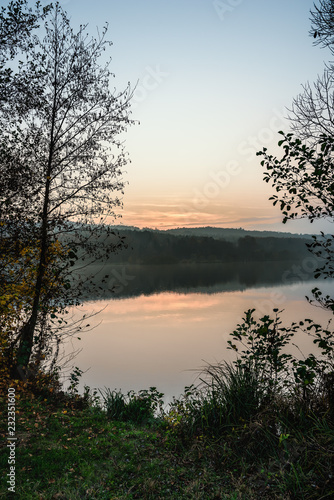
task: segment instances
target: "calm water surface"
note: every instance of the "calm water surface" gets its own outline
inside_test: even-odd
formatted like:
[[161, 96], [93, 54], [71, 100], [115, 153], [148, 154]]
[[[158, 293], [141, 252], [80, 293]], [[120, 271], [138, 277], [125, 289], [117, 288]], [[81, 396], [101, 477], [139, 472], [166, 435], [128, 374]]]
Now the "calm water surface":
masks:
[[[310, 295], [315, 282], [309, 279], [304, 281], [298, 280], [294, 283], [283, 285], [279, 282], [261, 284], [261, 280], [248, 286], [236, 281], [208, 284], [177, 291], [156, 291], [152, 289], [149, 295], [132, 294], [118, 298], [108, 298], [104, 300], [86, 302], [81, 313], [100, 312], [88, 321], [95, 329], [80, 335], [82, 341], [75, 341], [67, 346], [67, 352], [77, 348], [82, 348], [73, 363], [85, 372], [81, 379], [81, 389], [85, 383], [92, 388], [101, 388], [120, 389], [125, 392], [132, 389], [136, 391], [154, 386], [166, 395], [166, 401], [181, 394], [185, 386], [198, 382], [198, 370], [206, 363], [214, 363], [219, 361], [233, 359], [233, 352], [227, 349], [227, 342], [229, 335], [242, 320], [244, 311], [254, 307], [257, 311], [257, 318], [269, 313], [276, 307], [285, 311], [281, 315], [284, 325], [310, 317], [326, 324], [329, 316], [321, 310], [307, 303], [304, 295]], [[302, 352], [306, 354], [312, 350], [312, 339], [301, 333], [295, 340]], [[326, 292], [332, 291], [330, 283], [315, 283]]]

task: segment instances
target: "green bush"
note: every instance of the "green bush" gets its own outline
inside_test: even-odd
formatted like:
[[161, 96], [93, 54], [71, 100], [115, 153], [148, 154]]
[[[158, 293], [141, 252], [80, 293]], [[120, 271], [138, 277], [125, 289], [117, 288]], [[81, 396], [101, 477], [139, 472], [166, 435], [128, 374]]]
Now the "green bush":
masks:
[[124, 394], [120, 391], [107, 389], [104, 392], [100, 390], [103, 400], [103, 404], [109, 418], [113, 420], [126, 422], [141, 423], [154, 419], [158, 413], [163, 411], [163, 394], [158, 392], [155, 387], [152, 387], [148, 390], [141, 390], [137, 393], [130, 391], [126, 394]]
[[[193, 386], [187, 387], [183, 396], [173, 401], [166, 419], [179, 436], [188, 437], [203, 435], [220, 438], [236, 428], [257, 428], [257, 433], [262, 432], [261, 427], [268, 430], [268, 438], [271, 443], [277, 443], [280, 436], [294, 428], [299, 430], [313, 427], [312, 416], [316, 414], [333, 423], [333, 400], [334, 388], [333, 353], [334, 343], [331, 331], [322, 329], [310, 320], [292, 324], [289, 328], [282, 327], [278, 310], [274, 308], [274, 319], [267, 316], [254, 320], [254, 309], [245, 312], [243, 320], [231, 334], [232, 340], [228, 341], [229, 348], [237, 353], [237, 359], [230, 363], [225, 362], [206, 366], [200, 376], [201, 383], [197, 387]], [[308, 325], [305, 332], [313, 335], [315, 344], [319, 349], [318, 355], [311, 354], [303, 359], [297, 359], [284, 351], [296, 332], [304, 327]]]

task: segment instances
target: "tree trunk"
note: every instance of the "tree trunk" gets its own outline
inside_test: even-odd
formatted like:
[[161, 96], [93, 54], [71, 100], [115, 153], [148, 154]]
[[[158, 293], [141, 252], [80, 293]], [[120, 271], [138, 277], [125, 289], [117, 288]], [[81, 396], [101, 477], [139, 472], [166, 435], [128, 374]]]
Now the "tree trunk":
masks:
[[31, 314], [29, 319], [20, 332], [20, 341], [17, 356], [16, 365], [14, 369], [14, 376], [18, 375], [22, 378], [28, 377], [28, 372], [27, 368], [32, 354], [34, 339], [34, 333], [36, 328], [44, 278], [47, 264], [48, 238], [49, 205], [50, 201], [50, 189], [53, 157], [55, 142], [54, 136], [57, 102], [57, 77], [58, 55], [58, 46], [56, 42], [55, 47], [54, 80], [53, 85], [54, 89], [52, 108], [50, 137], [48, 161], [46, 171], [45, 188], [42, 217], [41, 238], [40, 243], [41, 247], [39, 264], [38, 265], [34, 297]]

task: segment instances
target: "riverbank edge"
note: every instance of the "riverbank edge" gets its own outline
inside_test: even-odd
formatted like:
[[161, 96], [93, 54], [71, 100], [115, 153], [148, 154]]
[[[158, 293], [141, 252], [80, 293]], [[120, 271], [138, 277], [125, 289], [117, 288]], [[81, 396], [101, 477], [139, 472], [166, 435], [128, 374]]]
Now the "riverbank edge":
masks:
[[[284, 434], [273, 453], [252, 463], [247, 458], [250, 447], [261, 446], [261, 435], [269, 430], [270, 415], [266, 416], [269, 429], [261, 429], [261, 422], [241, 422], [220, 440], [200, 435], [188, 437], [180, 432], [180, 428], [173, 419], [164, 417], [155, 418], [139, 424], [112, 420], [102, 408], [96, 404], [96, 399], [88, 392], [83, 396], [53, 391], [52, 387], [45, 388], [37, 395], [23, 387], [16, 389], [15, 493], [17, 498], [28, 499], [133, 499], [137, 498], [158, 499], [258, 499], [328, 498], [333, 492], [333, 481], [330, 477], [323, 479], [320, 492], [318, 472], [312, 465], [314, 460], [333, 464], [334, 431], [322, 421], [315, 424], [308, 435], [298, 433], [296, 428], [292, 434]], [[5, 411], [1, 420], [1, 434], [3, 438], [0, 453], [2, 476], [0, 493], [4, 498], [8, 493], [10, 475], [7, 416]], [[6, 408], [7, 393], [1, 392], [1, 407]], [[310, 452], [315, 456], [308, 460]]]

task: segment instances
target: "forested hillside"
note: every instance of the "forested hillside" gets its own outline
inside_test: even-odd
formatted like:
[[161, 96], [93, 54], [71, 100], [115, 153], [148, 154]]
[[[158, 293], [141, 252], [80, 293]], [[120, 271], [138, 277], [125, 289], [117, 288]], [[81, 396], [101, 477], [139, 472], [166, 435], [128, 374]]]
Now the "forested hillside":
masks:
[[[117, 233], [124, 239], [126, 247], [119, 252], [110, 254], [110, 261], [115, 263], [124, 262], [135, 264], [173, 264], [183, 262], [204, 262], [208, 263], [225, 262], [251, 262], [297, 260], [309, 254], [306, 245], [310, 240], [305, 237], [281, 237], [279, 232], [276, 236], [256, 237], [247, 235], [237, 238], [233, 241], [211, 237], [191, 235], [180, 235], [174, 234], [169, 231], [140, 230], [132, 229], [120, 229]], [[116, 236], [106, 240], [104, 244], [113, 245], [117, 240]], [[234, 230], [236, 235], [239, 230]]]
[[258, 238], [266, 238], [270, 237], [279, 238], [294, 238], [292, 239], [300, 238], [304, 239], [309, 237], [308, 235], [300, 234], [295, 234], [288, 232], [265, 231], [253, 230], [248, 230], [241, 228], [223, 228], [207, 226], [208, 227], [182, 228], [184, 227], [166, 230], [170, 234], [185, 236], [200, 236], [211, 237], [217, 239], [222, 239], [233, 242], [237, 242], [241, 238], [247, 236]]

